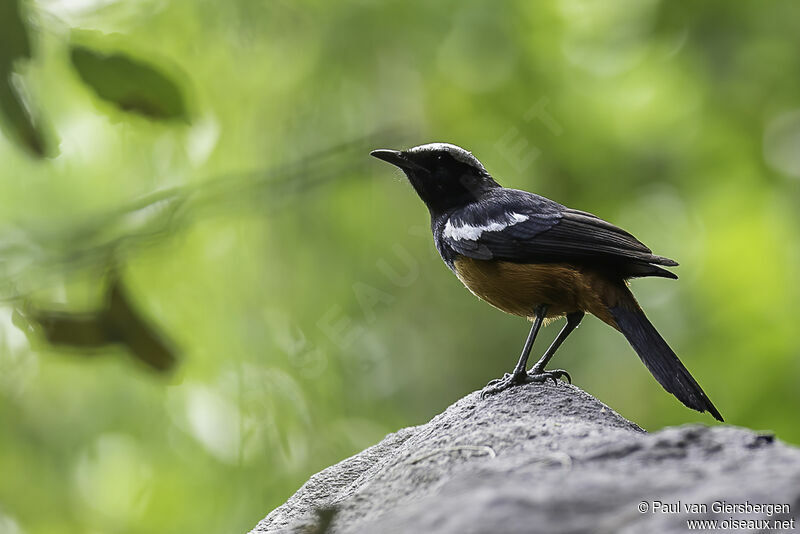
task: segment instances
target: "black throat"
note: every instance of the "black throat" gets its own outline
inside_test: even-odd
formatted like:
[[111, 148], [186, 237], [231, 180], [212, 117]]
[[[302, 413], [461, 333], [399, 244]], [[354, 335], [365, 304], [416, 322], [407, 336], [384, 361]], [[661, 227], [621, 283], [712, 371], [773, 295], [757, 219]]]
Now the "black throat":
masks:
[[423, 170], [406, 171], [409, 181], [422, 201], [426, 204], [431, 215], [432, 219], [444, 213], [460, 208], [478, 200], [485, 194], [493, 189], [502, 187], [487, 173], [478, 175], [472, 172], [450, 173], [444, 175]]

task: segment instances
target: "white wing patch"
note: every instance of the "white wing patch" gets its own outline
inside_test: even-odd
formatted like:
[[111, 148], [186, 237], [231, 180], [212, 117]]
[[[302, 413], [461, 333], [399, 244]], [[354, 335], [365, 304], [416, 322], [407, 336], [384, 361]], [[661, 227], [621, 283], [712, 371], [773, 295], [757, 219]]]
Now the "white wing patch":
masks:
[[517, 213], [509, 213], [506, 220], [490, 221], [488, 224], [476, 226], [469, 225], [455, 226], [452, 224], [451, 219], [448, 219], [443, 232], [444, 237], [452, 239], [455, 241], [463, 240], [468, 241], [475, 241], [479, 239], [483, 232], [495, 232], [500, 231], [508, 227], [528, 220], [529, 216]]

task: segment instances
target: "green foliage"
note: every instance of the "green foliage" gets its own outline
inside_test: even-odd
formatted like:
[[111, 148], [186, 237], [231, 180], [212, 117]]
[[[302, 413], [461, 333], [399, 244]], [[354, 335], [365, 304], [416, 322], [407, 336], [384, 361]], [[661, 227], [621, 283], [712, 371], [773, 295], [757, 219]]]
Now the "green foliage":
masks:
[[123, 111], [136, 113], [152, 119], [174, 119], [189, 120], [189, 114], [182, 91], [176, 83], [163, 73], [139, 60], [135, 60], [123, 54], [113, 54], [107, 55], [82, 46], [72, 45], [70, 52], [71, 62], [83, 81], [93, 89], [100, 98], [113, 104]]
[[[400, 175], [367, 155], [369, 150], [448, 140], [472, 150], [502, 184], [538, 192], [620, 224], [660, 254], [678, 259], [680, 280], [640, 280], [632, 286], [644, 309], [730, 423], [775, 432], [780, 439], [800, 443], [794, 415], [800, 402], [800, 336], [794, 316], [800, 297], [800, 151], [799, 4], [787, 0], [767, 3], [552, 0], [496, 2], [232, 2], [162, 1], [44, 2], [0, 3], [1, 75], [23, 91], [32, 115], [12, 128], [6, 111], [0, 151], [0, 528], [27, 534], [74, 532], [243, 532], [292, 493], [310, 474], [379, 440], [386, 432], [423, 421], [513, 367], [529, 326], [474, 299], [442, 264], [431, 244], [426, 210]], [[686, 410], [656, 384], [621, 336], [593, 318], [587, 318], [554, 359], [583, 388], [648, 429], [711, 418]], [[99, 318], [107, 310], [108, 266], [112, 257], [131, 310], [172, 346], [178, 361], [172, 374], [149, 372], [131, 358], [135, 348], [102, 336], [91, 352], [49, 343], [25, 317], [26, 308], [63, 326], [71, 320]], [[34, 139], [60, 139], [58, 157], [30, 158], [34, 144], [20, 132], [45, 121], [53, 135], [34, 127]], [[541, 333], [533, 354], [541, 353], [558, 328], [554, 325]]]
[[5, 134], [37, 157], [45, 156], [47, 152], [45, 137], [40, 127], [36, 125], [30, 111], [23, 102], [19, 88], [14, 85], [12, 78], [16, 65], [30, 57], [31, 53], [30, 37], [27, 28], [23, 23], [19, 0], [6, 0], [0, 4], [0, 125]]

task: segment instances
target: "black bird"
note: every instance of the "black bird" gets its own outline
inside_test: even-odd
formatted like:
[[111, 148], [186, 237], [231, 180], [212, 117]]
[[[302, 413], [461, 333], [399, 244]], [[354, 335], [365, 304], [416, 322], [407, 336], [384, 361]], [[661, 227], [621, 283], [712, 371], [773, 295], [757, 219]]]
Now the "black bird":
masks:
[[[658, 256], [629, 233], [589, 213], [569, 208], [539, 195], [500, 186], [470, 152], [452, 144], [432, 143], [405, 150], [374, 150], [370, 154], [402, 169], [419, 196], [429, 209], [434, 240], [442, 259], [472, 293], [502, 311], [527, 318], [533, 324], [513, 372], [490, 382], [482, 392], [483, 396], [501, 391], [515, 385], [570, 377], [563, 369], [545, 370], [547, 363], [588, 311], [622, 333], [658, 382], [686, 406], [700, 412], [707, 411], [720, 422], [722, 417], [698, 384], [647, 318], [628, 288], [627, 280], [637, 277], [655, 276], [677, 279], [676, 275], [664, 268], [679, 265], [673, 260]], [[527, 372], [527, 359], [536, 336], [544, 320], [566, 316], [566, 324], [538, 362]]]

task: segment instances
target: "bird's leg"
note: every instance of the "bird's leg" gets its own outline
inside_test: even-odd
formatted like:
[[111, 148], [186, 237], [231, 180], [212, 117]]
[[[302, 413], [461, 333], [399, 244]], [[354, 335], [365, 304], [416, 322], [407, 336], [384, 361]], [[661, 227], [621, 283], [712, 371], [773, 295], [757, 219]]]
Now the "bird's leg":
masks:
[[573, 330], [578, 326], [585, 314], [583, 311], [579, 311], [566, 314], [567, 323], [561, 330], [545, 353], [527, 374], [527, 381], [539, 382], [543, 382], [550, 378], [555, 382], [558, 378], [565, 377], [571, 384], [571, 377], [564, 369], [556, 369], [545, 372], [545, 367], [556, 351]]
[[503, 378], [497, 379], [490, 382], [483, 390], [481, 394], [482, 399], [488, 395], [500, 392], [512, 386], [522, 384], [528, 381], [528, 376], [526, 371], [528, 358], [535, 339], [540, 329], [546, 314], [547, 306], [543, 304], [536, 307], [534, 312], [535, 318], [516, 366], [511, 374], [505, 374]]

